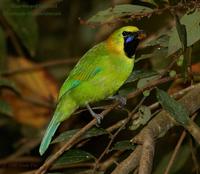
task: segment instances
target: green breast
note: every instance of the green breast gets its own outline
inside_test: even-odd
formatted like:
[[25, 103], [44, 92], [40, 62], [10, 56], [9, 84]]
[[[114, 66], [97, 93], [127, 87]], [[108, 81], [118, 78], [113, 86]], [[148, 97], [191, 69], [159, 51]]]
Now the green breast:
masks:
[[100, 67], [101, 71], [98, 73], [92, 78], [88, 80], [83, 82], [77, 87], [70, 92], [70, 96], [74, 98], [78, 103], [81, 107], [88, 103], [98, 101], [106, 98], [116, 93], [116, 92], [122, 85], [126, 80], [130, 74], [133, 68], [133, 60], [127, 60], [128, 58], [116, 55], [109, 54], [105, 54], [98, 58], [100, 62], [96, 63], [96, 67]]

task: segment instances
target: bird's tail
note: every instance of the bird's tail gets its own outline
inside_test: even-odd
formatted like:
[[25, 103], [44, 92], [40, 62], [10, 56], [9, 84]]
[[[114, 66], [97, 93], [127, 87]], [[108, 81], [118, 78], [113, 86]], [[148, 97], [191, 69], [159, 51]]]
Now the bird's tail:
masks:
[[55, 113], [53, 117], [48, 126], [44, 136], [40, 145], [39, 151], [40, 155], [43, 155], [47, 149], [50, 143], [52, 138], [55, 133], [61, 122], [59, 122], [56, 120], [57, 116], [55, 115], [59, 113]]
[[53, 137], [61, 122], [66, 119], [70, 117], [70, 116], [77, 108], [77, 106], [75, 102], [69, 99], [67, 100], [60, 101], [56, 109], [52, 119], [49, 124], [46, 131], [41, 143], [39, 150], [40, 155], [43, 155], [48, 148], [51, 142], [52, 138]]

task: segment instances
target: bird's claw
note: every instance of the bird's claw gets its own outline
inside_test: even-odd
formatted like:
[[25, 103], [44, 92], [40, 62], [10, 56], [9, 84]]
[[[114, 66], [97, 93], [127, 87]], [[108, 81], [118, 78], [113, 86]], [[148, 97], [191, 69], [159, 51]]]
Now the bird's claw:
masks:
[[121, 108], [122, 108], [126, 105], [127, 101], [126, 97], [118, 95], [114, 95], [116, 96], [109, 97], [109, 99], [113, 99], [119, 102], [120, 109]]
[[100, 125], [102, 120], [103, 120], [103, 116], [100, 114], [94, 114], [93, 117], [96, 118], [97, 126], [99, 126]]
[[118, 99], [120, 108], [121, 107], [122, 108], [127, 104], [127, 100], [126, 97], [119, 96]]
[[86, 106], [88, 109], [91, 115], [95, 118], [96, 118], [97, 125], [98, 127], [101, 123], [102, 118], [103, 120], [103, 116], [100, 114], [95, 113], [89, 105], [87, 104]]

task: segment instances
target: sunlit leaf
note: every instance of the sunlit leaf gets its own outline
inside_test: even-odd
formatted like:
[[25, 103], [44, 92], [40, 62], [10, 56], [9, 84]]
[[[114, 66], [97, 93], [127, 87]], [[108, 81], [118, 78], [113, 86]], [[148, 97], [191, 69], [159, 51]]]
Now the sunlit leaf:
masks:
[[[7, 90], [3, 92], [3, 98], [12, 106], [14, 114], [14, 118], [20, 123], [33, 126], [39, 128], [37, 127], [42, 127], [47, 124], [51, 115], [51, 109], [53, 109], [54, 104], [56, 100], [58, 94], [57, 83], [54, 79], [48, 72], [43, 69], [37, 71], [29, 71], [21, 73], [14, 73], [10, 76], [10, 80], [14, 81], [17, 86], [20, 90], [23, 97], [23, 99]], [[8, 72], [13, 72], [17, 71], [21, 69], [28, 69], [36, 66], [37, 64], [25, 58], [21, 57], [18, 58], [8, 57]]]
[[131, 150], [135, 149], [136, 146], [132, 143], [131, 144], [130, 140], [122, 140], [124, 141], [120, 141], [116, 143], [115, 143], [112, 149], [113, 150]]
[[23, 4], [21, 3], [16, 3], [16, 1], [14, 0], [1, 0], [1, 4], [0, 8], [7, 23], [11, 26], [13, 30], [17, 35], [19, 37], [23, 44], [28, 50], [32, 56], [36, 53], [35, 52], [38, 40], [38, 28], [35, 17], [33, 16], [31, 10], [33, 9], [28, 6], [23, 6]]
[[[51, 143], [56, 143], [60, 142], [67, 141], [75, 134], [81, 129], [72, 129], [74, 130], [69, 130], [62, 133]], [[92, 137], [99, 136], [105, 134], [107, 134], [107, 131], [101, 128], [97, 128], [95, 127], [87, 131], [86, 132], [81, 138], [82, 139], [90, 138]]]
[[113, 8], [110, 8], [106, 10], [102, 11], [99, 12], [88, 20], [89, 23], [105, 23], [113, 20], [116, 19], [127, 16], [136, 15], [141, 15], [147, 12], [151, 12], [153, 10], [150, 8], [138, 5], [123, 4], [121, 5], [117, 5]]
[[13, 114], [13, 112], [11, 106], [6, 102], [2, 100], [0, 100], [0, 113], [5, 115], [12, 116]]
[[187, 109], [180, 103], [175, 100], [171, 97], [164, 91], [159, 89], [157, 89], [157, 98], [159, 102], [166, 111], [170, 113], [173, 118], [179, 123], [183, 125], [187, 124], [189, 120], [189, 115]]
[[1, 73], [5, 70], [6, 64], [6, 45], [5, 38], [5, 34], [2, 28], [0, 26], [0, 73]]
[[[192, 45], [199, 40], [200, 40], [200, 25], [199, 27], [200, 19], [200, 11], [197, 10], [192, 13], [185, 14], [181, 19], [180, 22], [181, 24], [185, 25], [187, 33], [187, 45], [188, 47]], [[176, 27], [174, 27], [170, 36], [169, 44], [168, 55], [170, 55], [177, 51], [182, 47]]]
[[91, 154], [85, 151], [77, 149], [73, 149], [71, 150], [70, 150], [66, 152], [59, 158], [56, 161], [53, 166], [54, 167], [63, 165], [67, 165], [77, 163], [83, 162], [93, 159], [95, 159], [95, 157]]

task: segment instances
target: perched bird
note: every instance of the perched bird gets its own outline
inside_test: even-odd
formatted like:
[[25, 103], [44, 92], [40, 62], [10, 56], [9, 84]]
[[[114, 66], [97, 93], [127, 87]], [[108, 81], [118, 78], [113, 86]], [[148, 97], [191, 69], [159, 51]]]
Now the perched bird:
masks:
[[102, 100], [111, 96], [121, 87], [128, 77], [132, 71], [134, 64], [135, 52], [140, 40], [144, 38], [145, 35], [143, 31], [134, 26], [126, 26], [117, 30], [110, 35], [108, 39], [98, 44], [92, 48], [87, 52], [85, 54], [70, 73], [68, 77], [65, 81], [61, 88], [59, 93], [57, 106], [52, 119], [49, 124], [40, 146], [39, 152], [42, 156], [47, 149], [50, 143], [52, 138], [60, 124], [63, 121], [70, 117], [70, 116], [77, 108], [81, 107], [86, 106], [92, 115], [97, 118], [97, 123], [100, 123], [101, 115], [96, 113], [90, 108], [89, 103]]

